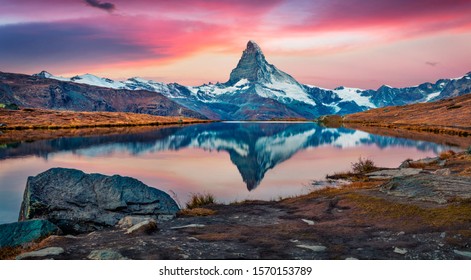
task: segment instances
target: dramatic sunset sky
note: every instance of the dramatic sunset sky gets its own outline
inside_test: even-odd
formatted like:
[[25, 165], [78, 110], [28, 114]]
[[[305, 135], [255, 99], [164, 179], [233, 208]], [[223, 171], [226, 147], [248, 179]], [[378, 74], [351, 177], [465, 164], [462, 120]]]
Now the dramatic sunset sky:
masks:
[[471, 70], [471, 0], [385, 0], [377, 1], [355, 0], [177, 0], [104, 0], [0, 0], [0, 71], [33, 74], [44, 69], [56, 75], [70, 76], [87, 73], [117, 79], [138, 76], [165, 82], [177, 82], [187, 85], [199, 85], [206, 82], [227, 81], [230, 72], [235, 66], [248, 40], [252, 39], [260, 45], [269, 61], [301, 82], [330, 88], [342, 85], [366, 88], [376, 88], [383, 84], [394, 86], [406, 86], [448, 77], [460, 77]]

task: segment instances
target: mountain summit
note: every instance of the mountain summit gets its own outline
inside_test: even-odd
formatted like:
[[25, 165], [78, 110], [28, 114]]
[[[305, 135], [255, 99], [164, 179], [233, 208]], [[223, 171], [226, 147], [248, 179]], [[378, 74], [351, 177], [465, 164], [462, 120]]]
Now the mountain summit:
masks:
[[250, 40], [247, 44], [246, 48], [243, 52], [242, 56], [237, 65], [231, 72], [229, 81], [225, 84], [231, 86], [237, 83], [241, 80], [245, 79], [250, 82], [271, 83], [274, 81], [284, 81], [288, 80], [292, 83], [297, 83], [291, 76], [279, 70], [273, 65], [268, 63], [261, 49], [254, 41]]
[[339, 87], [331, 90], [299, 83], [293, 77], [267, 62], [264, 54], [258, 44], [251, 40], [247, 44], [236, 67], [231, 71], [229, 79], [226, 83], [211, 83], [198, 86], [186, 86], [175, 83], [167, 84], [139, 78], [133, 78], [123, 81], [116, 81], [87, 74], [70, 78], [59, 77], [43, 72], [35, 75], [40, 78], [85, 84], [114, 89], [138, 90], [158, 92], [182, 106], [202, 114], [211, 119], [226, 120], [266, 120], [292, 118], [300, 118], [313, 119], [323, 115], [336, 114], [343, 115], [379, 107], [433, 101], [465, 94], [471, 92], [471, 73], [459, 78], [451, 79], [441, 79], [434, 83], [424, 83], [417, 86], [402, 88], [394, 88], [387, 86], [383, 86], [376, 90], [365, 90], [357, 88]]
[[267, 72], [268, 64], [262, 51], [260, 47], [253, 41], [249, 41], [246, 48], [243, 52], [242, 56], [237, 65], [231, 72], [229, 81], [225, 84], [229, 85], [233, 85], [242, 79], [246, 79], [251, 82], [259, 81], [263, 76]]

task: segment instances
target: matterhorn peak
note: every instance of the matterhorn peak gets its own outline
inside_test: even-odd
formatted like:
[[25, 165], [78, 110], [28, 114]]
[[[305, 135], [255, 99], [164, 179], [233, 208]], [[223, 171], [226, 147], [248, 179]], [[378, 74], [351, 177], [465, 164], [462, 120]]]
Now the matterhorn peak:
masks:
[[255, 41], [251, 40], [249, 40], [247, 44], [246, 50], [243, 52], [254, 53], [258, 53], [256, 52], [263, 54], [261, 49]]
[[263, 53], [261, 49], [254, 41], [250, 40], [247, 44], [247, 48], [243, 51], [242, 56], [237, 65], [237, 67], [232, 70], [229, 81], [225, 84], [232, 85], [243, 79], [246, 79], [251, 82], [260, 82], [263, 77], [268, 75], [269, 69], [273, 67], [272, 65], [268, 64]]
[[268, 63], [259, 45], [252, 40], [248, 41], [246, 49], [244, 50], [236, 68], [232, 70], [229, 81], [224, 84], [232, 87], [241, 80], [246, 80], [252, 83], [256, 83], [265, 85], [270, 85], [274, 83], [286, 83], [298, 86], [300, 91], [302, 91], [301, 86], [289, 75], [276, 68], [274, 65]]

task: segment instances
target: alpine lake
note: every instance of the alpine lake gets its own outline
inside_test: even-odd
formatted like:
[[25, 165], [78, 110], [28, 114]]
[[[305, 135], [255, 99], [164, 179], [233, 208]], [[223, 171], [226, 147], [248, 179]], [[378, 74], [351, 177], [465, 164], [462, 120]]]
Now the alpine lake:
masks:
[[17, 221], [24, 190], [28, 176], [34, 176], [53, 167], [75, 168], [88, 173], [116, 174], [133, 177], [168, 193], [182, 206], [194, 193], [210, 193], [222, 204], [246, 200], [271, 200], [304, 194], [324, 186], [312, 182], [325, 179], [326, 175], [351, 169], [351, 164], [361, 157], [373, 160], [378, 167], [398, 167], [406, 158], [417, 159], [434, 156], [453, 147], [430, 142], [376, 135], [357, 130], [342, 128], [325, 128], [311, 122], [217, 122], [184, 126], [162, 127], [152, 127], [123, 133], [98, 136], [64, 137], [54, 139], [12, 143], [0, 145], [0, 224]]

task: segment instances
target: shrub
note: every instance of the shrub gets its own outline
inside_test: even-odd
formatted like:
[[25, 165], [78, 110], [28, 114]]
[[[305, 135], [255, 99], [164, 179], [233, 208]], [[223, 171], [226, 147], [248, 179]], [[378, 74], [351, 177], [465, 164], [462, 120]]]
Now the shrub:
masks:
[[352, 163], [352, 168], [353, 172], [358, 173], [366, 173], [371, 172], [376, 170], [377, 168], [374, 162], [371, 160], [367, 158], [363, 159], [361, 156], [358, 161], [359, 162]]
[[442, 160], [448, 159], [452, 157], [452, 156], [456, 154], [454, 151], [450, 150], [446, 151], [444, 151], [440, 153], [439, 158]]
[[0, 103], [0, 108], [2, 108], [12, 110], [19, 110], [19, 108], [17, 104], [13, 103], [6, 104]]
[[11, 104], [7, 104], [5, 107], [6, 109], [13, 110], [19, 110], [19, 106], [18, 105], [14, 103], [9, 103]]
[[194, 208], [190, 209], [184, 209], [179, 211], [178, 214], [180, 216], [187, 216], [191, 217], [200, 216], [208, 216], [216, 214], [216, 211], [214, 210], [209, 209], [205, 208]]
[[200, 207], [204, 206], [215, 203], [215, 199], [213, 195], [206, 193], [207, 194], [203, 194], [195, 193], [197, 194], [192, 194], [192, 195], [189, 202], [186, 203], [186, 208], [191, 209], [198, 208], [202, 208]]
[[471, 146], [468, 147], [466, 152], [468, 153], [466, 154], [471, 154]]

